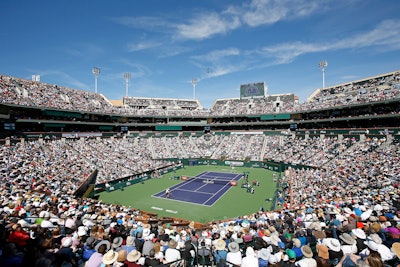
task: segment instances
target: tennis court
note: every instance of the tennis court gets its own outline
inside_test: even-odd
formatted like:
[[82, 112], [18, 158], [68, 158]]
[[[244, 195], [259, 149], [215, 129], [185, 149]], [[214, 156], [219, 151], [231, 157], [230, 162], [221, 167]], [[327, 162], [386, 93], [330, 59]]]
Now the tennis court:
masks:
[[[215, 172], [207, 171], [199, 174], [194, 177], [182, 177], [182, 182], [171, 187], [169, 189], [170, 194], [169, 199], [178, 201], [191, 203], [200, 205], [211, 206], [229, 190], [233, 184], [240, 180], [243, 176], [243, 174], [233, 173]], [[155, 197], [162, 198], [168, 198], [165, 190], [152, 195]]]

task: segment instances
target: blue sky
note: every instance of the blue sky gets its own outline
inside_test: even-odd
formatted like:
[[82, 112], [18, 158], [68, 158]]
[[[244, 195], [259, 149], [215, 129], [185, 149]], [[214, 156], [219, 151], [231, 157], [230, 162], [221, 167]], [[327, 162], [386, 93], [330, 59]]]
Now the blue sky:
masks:
[[196, 95], [205, 108], [209, 108], [215, 99], [239, 97], [239, 85], [254, 82], [266, 82], [269, 94], [294, 93], [299, 96], [302, 103], [316, 89], [322, 87], [322, 72], [317, 63], [327, 59], [328, 65], [325, 74], [326, 87], [393, 71], [400, 70], [400, 0], [240, 0], [151, 0], [139, 1], [69, 0], [49, 1], [14, 0], [0, 2], [0, 73], [30, 80], [32, 74], [41, 75], [41, 81], [94, 92], [94, 78], [91, 67], [99, 67], [98, 92], [104, 94], [107, 98], [120, 100], [125, 94], [124, 72], [130, 72], [132, 77], [129, 83], [129, 96], [192, 99], [193, 95], [192, 79], [197, 78]]

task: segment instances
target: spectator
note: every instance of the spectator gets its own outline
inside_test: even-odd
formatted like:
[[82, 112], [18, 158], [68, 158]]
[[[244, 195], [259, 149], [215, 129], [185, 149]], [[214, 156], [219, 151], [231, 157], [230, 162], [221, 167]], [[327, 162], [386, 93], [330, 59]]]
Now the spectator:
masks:
[[213, 254], [215, 262], [218, 267], [225, 267], [226, 259], [227, 255], [226, 246], [226, 242], [222, 239], [218, 239], [215, 245], [215, 250], [214, 248]]
[[145, 262], [144, 266], [149, 267], [153, 267], [161, 265], [162, 262], [159, 259], [155, 258], [155, 250], [153, 249], [151, 249], [148, 256], [145, 258]]
[[239, 244], [235, 242], [230, 242], [228, 246], [229, 252], [227, 253], [227, 257], [226, 259], [228, 263], [233, 263], [229, 266], [233, 266], [232, 264], [239, 265], [240, 267], [242, 260], [242, 255], [239, 248]]
[[75, 254], [72, 248], [71, 247], [73, 243], [73, 241], [72, 237], [64, 237], [61, 243], [61, 248], [57, 251], [55, 259], [56, 259], [55, 263], [57, 267], [62, 266], [71, 266], [73, 267], [78, 266], [78, 259]]
[[244, 256], [241, 263], [241, 267], [258, 267], [258, 259], [255, 253], [253, 248], [250, 246], [248, 246], [246, 250], [245, 258]]
[[165, 252], [165, 258], [164, 263], [170, 263], [170, 266], [175, 267], [179, 264], [179, 262], [176, 262], [181, 259], [181, 255], [179, 250], [176, 249], [177, 245], [177, 243], [174, 238], [170, 239], [168, 243], [168, 247]]
[[125, 262], [127, 266], [128, 267], [139, 267], [144, 266], [138, 263], [138, 262], [141, 257], [141, 253], [139, 251], [135, 250], [132, 250], [127, 256], [127, 260]]
[[98, 267], [102, 264], [104, 255], [110, 248], [110, 243], [107, 241], [100, 241], [95, 247], [95, 252], [93, 253], [85, 264], [85, 267]]
[[317, 262], [313, 257], [313, 253], [310, 247], [311, 246], [305, 245], [301, 247], [301, 249], [303, 254], [303, 258], [301, 260], [297, 261], [296, 266], [303, 267], [315, 267], [317, 266]]
[[30, 239], [30, 235], [25, 231], [22, 229], [21, 225], [17, 223], [18, 224], [14, 224], [11, 228], [12, 228], [11, 232], [8, 237], [8, 242], [13, 243], [17, 246], [18, 249], [22, 249], [26, 246], [29, 239]]
[[316, 256], [317, 267], [329, 267], [331, 266], [329, 260], [329, 251], [327, 246], [321, 244], [317, 244], [319, 245], [316, 245], [317, 257]]
[[0, 257], [0, 261], [2, 266], [7, 267], [18, 267], [23, 266], [23, 254], [17, 252], [16, 244], [12, 243], [7, 243], [4, 247], [2, 251], [2, 255]]
[[117, 252], [112, 249], [111, 249], [103, 255], [102, 263], [107, 267], [112, 266], [117, 260], [118, 256], [118, 252]]

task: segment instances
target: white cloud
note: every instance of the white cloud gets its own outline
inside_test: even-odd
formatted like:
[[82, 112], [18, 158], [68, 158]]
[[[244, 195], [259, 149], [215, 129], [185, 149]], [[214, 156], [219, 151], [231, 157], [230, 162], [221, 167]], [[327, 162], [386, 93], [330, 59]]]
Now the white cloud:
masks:
[[219, 34], [224, 34], [231, 30], [238, 28], [240, 24], [239, 18], [235, 17], [224, 17], [217, 13], [213, 12], [211, 13], [204, 13], [197, 16], [191, 20], [187, 23], [177, 25], [177, 38], [186, 39], [192, 39], [199, 40], [206, 39], [214, 35]]
[[154, 41], [141, 41], [143, 42], [133, 43], [128, 44], [128, 50], [129, 52], [133, 52], [145, 50], [154, 48], [158, 47], [162, 45], [162, 43]]
[[316, 12], [321, 12], [329, 1], [321, 1], [299, 0], [295, 1], [291, 0], [254, 0], [249, 3], [245, 3], [239, 6], [231, 6], [224, 12], [240, 16], [242, 23], [251, 27], [256, 27], [264, 25], [269, 25], [284, 20], [290, 20], [308, 16]]
[[319, 52], [339, 50], [340, 49], [349, 49], [370, 47], [375, 46], [382, 52], [389, 50], [400, 49], [400, 20], [386, 20], [381, 23], [375, 28], [368, 32], [356, 34], [353, 36], [340, 40], [333, 40], [323, 43], [306, 43], [300, 42], [284, 43], [271, 46], [267, 46], [261, 49], [259, 53], [267, 57], [276, 59], [275, 64], [282, 64], [292, 62], [297, 57], [304, 54]]
[[229, 48], [221, 50], [216, 50], [212, 51], [207, 54], [204, 55], [194, 56], [191, 58], [198, 60], [208, 62], [214, 62], [219, 61], [224, 58], [234, 56], [239, 56], [240, 54], [240, 50], [236, 48]]
[[163, 31], [166, 29], [164, 28], [169, 28], [170, 22], [165, 20], [161, 17], [143, 16], [141, 17], [124, 17], [112, 18], [112, 20], [122, 25], [124, 25], [131, 28], [136, 28], [149, 30], [158, 31]]

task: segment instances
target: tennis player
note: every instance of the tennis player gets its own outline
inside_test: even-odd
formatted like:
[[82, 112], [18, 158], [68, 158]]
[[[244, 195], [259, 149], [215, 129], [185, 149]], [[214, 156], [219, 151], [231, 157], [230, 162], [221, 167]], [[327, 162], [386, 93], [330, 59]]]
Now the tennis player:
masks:
[[170, 191], [170, 190], [171, 189], [167, 188], [165, 194], [166, 194], [166, 198], [170, 198], [170, 194], [171, 196]]

